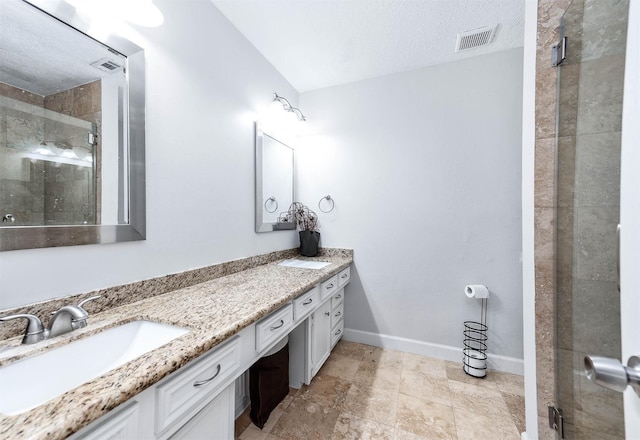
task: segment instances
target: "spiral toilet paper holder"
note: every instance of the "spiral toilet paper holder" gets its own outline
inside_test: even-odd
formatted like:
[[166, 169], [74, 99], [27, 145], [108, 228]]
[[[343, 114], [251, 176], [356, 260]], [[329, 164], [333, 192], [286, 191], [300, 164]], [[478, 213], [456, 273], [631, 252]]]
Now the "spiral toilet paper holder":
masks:
[[481, 315], [480, 322], [474, 321], [465, 321], [463, 335], [463, 371], [468, 375], [478, 378], [485, 378], [487, 366], [487, 352], [488, 326], [486, 325], [487, 303], [487, 298], [482, 298]]

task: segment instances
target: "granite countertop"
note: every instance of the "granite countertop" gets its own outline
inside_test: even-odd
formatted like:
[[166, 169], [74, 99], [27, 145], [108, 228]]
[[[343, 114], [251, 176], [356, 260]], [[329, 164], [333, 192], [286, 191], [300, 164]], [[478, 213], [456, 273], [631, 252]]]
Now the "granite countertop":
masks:
[[[342, 256], [324, 256], [310, 259], [332, 263], [321, 269], [306, 269], [280, 266], [274, 262], [101, 312], [89, 317], [87, 327], [56, 338], [28, 346], [20, 346], [11, 350], [10, 355], [0, 353], [0, 367], [55, 346], [64, 344], [117, 325], [136, 320], [147, 320], [189, 328], [190, 332], [155, 350], [22, 414], [10, 416], [0, 414], [0, 439], [62, 439], [72, 434], [240, 331], [351, 264], [353, 258]], [[13, 345], [19, 345], [21, 338], [14, 338]]]

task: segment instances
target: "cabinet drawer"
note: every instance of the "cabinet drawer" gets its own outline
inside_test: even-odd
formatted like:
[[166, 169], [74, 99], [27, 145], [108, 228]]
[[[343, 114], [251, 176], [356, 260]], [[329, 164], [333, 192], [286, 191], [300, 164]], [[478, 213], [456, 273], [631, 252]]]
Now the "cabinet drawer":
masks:
[[208, 398], [212, 397], [222, 389], [218, 387], [238, 370], [240, 362], [240, 339], [236, 337], [194, 363], [183, 368], [174, 376], [170, 376], [169, 380], [156, 387], [156, 414], [155, 427], [156, 433], [160, 433], [174, 424], [183, 424], [186, 420], [181, 419], [192, 416], [189, 412]]
[[343, 320], [344, 308], [344, 304], [342, 301], [337, 307], [333, 308], [332, 307], [331, 318], [331, 328], [333, 328], [337, 325], [339, 321]]
[[334, 309], [343, 302], [344, 298], [344, 289], [340, 289], [340, 290], [334, 293], [331, 299], [331, 308]]
[[341, 320], [337, 323], [336, 327], [333, 327], [331, 331], [331, 347], [335, 346], [335, 345], [342, 336], [342, 334], [344, 330], [344, 322], [345, 321]]
[[293, 305], [294, 320], [297, 322], [302, 320], [312, 312], [319, 304], [319, 287], [317, 286], [312, 289], [294, 300]]
[[338, 290], [338, 276], [334, 274], [334, 276], [327, 280], [323, 282], [320, 286], [321, 296], [321, 301], [327, 298], [331, 295]]
[[350, 280], [350, 267], [347, 267], [338, 273], [338, 287], [344, 287]]
[[268, 316], [258, 323], [256, 325], [256, 351], [261, 352], [272, 343], [280, 339], [289, 332], [293, 323], [293, 308], [291, 304], [289, 304]]

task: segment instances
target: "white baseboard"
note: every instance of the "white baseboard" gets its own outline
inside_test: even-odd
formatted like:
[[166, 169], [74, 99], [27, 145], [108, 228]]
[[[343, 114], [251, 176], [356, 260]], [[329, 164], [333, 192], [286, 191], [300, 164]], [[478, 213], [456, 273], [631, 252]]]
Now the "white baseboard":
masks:
[[[456, 362], [462, 362], [462, 347], [456, 347], [431, 343], [405, 338], [345, 328], [343, 335], [344, 340], [361, 343], [378, 347], [413, 353], [440, 359]], [[522, 359], [515, 358], [493, 354], [489, 352], [488, 354], [487, 367], [490, 369], [520, 375], [524, 375], [524, 363]]]

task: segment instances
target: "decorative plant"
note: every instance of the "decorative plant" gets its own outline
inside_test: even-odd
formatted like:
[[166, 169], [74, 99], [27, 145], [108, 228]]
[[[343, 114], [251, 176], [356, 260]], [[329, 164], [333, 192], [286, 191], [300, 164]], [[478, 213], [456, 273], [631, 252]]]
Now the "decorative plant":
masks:
[[288, 211], [281, 213], [278, 219], [278, 222], [295, 222], [301, 231], [319, 231], [318, 218], [316, 213], [305, 205], [299, 202], [293, 202], [289, 207]]

